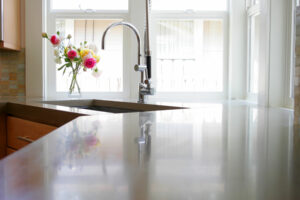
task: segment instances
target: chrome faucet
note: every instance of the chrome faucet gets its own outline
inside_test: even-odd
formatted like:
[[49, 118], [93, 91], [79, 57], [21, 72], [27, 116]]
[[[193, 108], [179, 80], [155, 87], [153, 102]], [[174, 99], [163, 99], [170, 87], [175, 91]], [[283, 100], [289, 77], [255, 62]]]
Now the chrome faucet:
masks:
[[135, 33], [137, 39], [138, 47], [138, 59], [137, 63], [134, 67], [134, 71], [141, 72], [141, 81], [139, 84], [139, 98], [138, 103], [145, 103], [146, 99], [146, 96], [150, 95], [154, 95], [155, 92], [153, 86], [152, 88], [151, 79], [151, 53], [150, 49], [149, 28], [149, 12], [150, 8], [149, 1], [151, 0], [146, 0], [146, 18], [145, 39], [144, 43], [145, 57], [145, 64], [141, 64], [141, 42], [140, 35], [138, 30], [133, 24], [126, 22], [117, 22], [110, 25], [104, 32], [102, 38], [102, 48], [104, 51], [105, 47], [105, 38], [108, 31], [112, 28], [119, 25], [128, 27], [129, 28]]

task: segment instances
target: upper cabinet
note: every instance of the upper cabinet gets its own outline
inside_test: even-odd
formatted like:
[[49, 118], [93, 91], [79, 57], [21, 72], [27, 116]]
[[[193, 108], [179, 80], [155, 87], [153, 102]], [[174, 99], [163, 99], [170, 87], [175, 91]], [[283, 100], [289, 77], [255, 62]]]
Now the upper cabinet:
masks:
[[17, 51], [21, 50], [21, 4], [20, 0], [0, 0], [0, 49], [2, 49], [17, 50]]

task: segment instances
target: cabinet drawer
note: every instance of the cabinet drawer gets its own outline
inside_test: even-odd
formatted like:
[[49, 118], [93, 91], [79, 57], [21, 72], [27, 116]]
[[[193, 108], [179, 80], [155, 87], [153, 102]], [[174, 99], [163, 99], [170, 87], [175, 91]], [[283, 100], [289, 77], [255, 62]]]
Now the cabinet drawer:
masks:
[[25, 120], [13, 117], [8, 116], [7, 119], [7, 145], [15, 149], [19, 149], [34, 141], [56, 129], [56, 127], [51, 126], [43, 124]]

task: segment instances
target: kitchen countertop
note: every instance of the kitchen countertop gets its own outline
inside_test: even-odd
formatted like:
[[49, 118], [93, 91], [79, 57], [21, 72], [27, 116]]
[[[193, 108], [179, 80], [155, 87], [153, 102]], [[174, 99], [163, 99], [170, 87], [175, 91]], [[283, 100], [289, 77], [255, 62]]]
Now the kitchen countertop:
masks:
[[[104, 114], [80, 117], [0, 161], [0, 199], [12, 200], [16, 199], [21, 200], [43, 199], [56, 200], [76, 199], [81, 200], [98, 199], [171, 200], [182, 199], [243, 200], [257, 199], [266, 200], [300, 199], [300, 137], [299, 130], [293, 126], [293, 112], [285, 109], [263, 108], [241, 103], [194, 103], [191, 109], [121, 114]], [[39, 106], [54, 109], [67, 109], [24, 100], [24, 104]], [[80, 112], [86, 112], [81, 110], [74, 110]]]

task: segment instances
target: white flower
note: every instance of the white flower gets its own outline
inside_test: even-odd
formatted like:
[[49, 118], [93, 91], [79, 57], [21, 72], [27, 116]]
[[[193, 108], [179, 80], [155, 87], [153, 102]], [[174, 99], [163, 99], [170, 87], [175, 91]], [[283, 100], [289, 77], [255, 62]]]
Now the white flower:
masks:
[[59, 57], [60, 52], [59, 51], [56, 47], [54, 50], [54, 55], [55, 57]]
[[92, 44], [89, 44], [88, 48], [91, 49], [96, 55], [98, 52], [98, 48], [95, 43], [90, 43]]
[[73, 47], [74, 45], [70, 42], [68, 45], [69, 50], [70, 49], [75, 49]]
[[55, 59], [55, 63], [58, 64], [62, 64], [62, 61], [60, 57], [56, 57]]
[[95, 78], [99, 78], [101, 76], [102, 72], [102, 70], [98, 70], [97, 67], [95, 70], [93, 70], [92, 74]]

